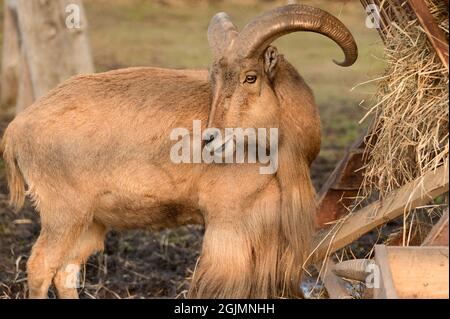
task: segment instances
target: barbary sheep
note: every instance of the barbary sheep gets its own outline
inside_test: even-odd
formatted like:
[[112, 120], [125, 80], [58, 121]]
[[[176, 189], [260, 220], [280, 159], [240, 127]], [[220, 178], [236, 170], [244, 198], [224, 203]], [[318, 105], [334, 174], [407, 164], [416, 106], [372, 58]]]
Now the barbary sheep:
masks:
[[[40, 214], [41, 232], [27, 264], [29, 294], [31, 298], [47, 298], [49, 285], [54, 282], [59, 298], [78, 298], [77, 288], [69, 284], [74, 272], [91, 254], [102, 249], [105, 235], [109, 229], [162, 228], [201, 223], [205, 228], [202, 251], [191, 282], [189, 298], [264, 298], [300, 296], [300, 278], [314, 228], [315, 192], [310, 179], [310, 165], [319, 152], [321, 139], [320, 121], [312, 92], [296, 70], [270, 43], [290, 32], [309, 31], [322, 34], [334, 40], [343, 50], [346, 59], [338, 65], [351, 66], [357, 58], [357, 48], [351, 33], [338, 19], [323, 10], [303, 5], [288, 5], [271, 10], [253, 20], [239, 32], [226, 13], [218, 13], [212, 19], [208, 29], [208, 40], [215, 58], [210, 70], [176, 70], [146, 67], [125, 69], [90, 75], [80, 75], [67, 80], [19, 114], [8, 126], [2, 142], [12, 205], [20, 209], [27, 194]], [[259, 163], [175, 163], [169, 158], [174, 141], [169, 137], [175, 128], [191, 128], [194, 120], [201, 121], [202, 128], [278, 129], [277, 170], [272, 174], [260, 174]], [[201, 146], [208, 147], [219, 140], [211, 136]]]

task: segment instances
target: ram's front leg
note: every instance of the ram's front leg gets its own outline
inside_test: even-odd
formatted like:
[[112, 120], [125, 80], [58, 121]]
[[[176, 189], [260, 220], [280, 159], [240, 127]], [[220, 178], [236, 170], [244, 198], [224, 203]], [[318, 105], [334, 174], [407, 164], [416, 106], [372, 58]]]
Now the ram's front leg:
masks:
[[206, 228], [203, 243], [203, 247], [201, 255], [193, 276], [189, 292], [189, 298], [249, 298], [251, 293], [252, 281], [252, 249], [251, 244], [243, 233], [241, 229], [229, 222], [209, 224]]
[[191, 298], [272, 298], [280, 294], [280, 277], [278, 270], [279, 251], [283, 251], [283, 238], [280, 234], [280, 218], [279, 214], [280, 196], [276, 182], [272, 181], [267, 184], [244, 197], [224, 200], [215, 196], [215, 208], [206, 219], [206, 228], [201, 257], [194, 273], [189, 294]]

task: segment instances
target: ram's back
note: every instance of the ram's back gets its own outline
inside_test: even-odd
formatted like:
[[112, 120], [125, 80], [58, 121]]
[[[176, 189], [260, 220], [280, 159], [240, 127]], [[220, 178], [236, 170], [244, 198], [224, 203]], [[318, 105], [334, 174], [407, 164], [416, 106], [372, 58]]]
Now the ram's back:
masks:
[[91, 183], [117, 184], [134, 178], [133, 186], [148, 180], [154, 175], [160, 176], [165, 165], [170, 165], [170, 147], [174, 142], [169, 139], [171, 129], [178, 127], [192, 127], [192, 119], [207, 120], [210, 92], [206, 71], [172, 70], [153, 68], [131, 68], [92, 75], [82, 75], [71, 78], [41, 98], [16, 117], [7, 128], [3, 142], [4, 146], [8, 144], [27, 185], [40, 184], [45, 180], [55, 185], [72, 185], [75, 189], [78, 183], [86, 188]]

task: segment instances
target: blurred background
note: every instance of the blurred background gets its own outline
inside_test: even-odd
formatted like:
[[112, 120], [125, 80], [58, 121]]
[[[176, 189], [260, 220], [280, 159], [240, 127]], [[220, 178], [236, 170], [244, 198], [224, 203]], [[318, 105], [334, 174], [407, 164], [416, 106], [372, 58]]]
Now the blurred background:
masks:
[[[282, 37], [273, 44], [277, 47], [297, 69], [314, 91], [322, 121], [323, 142], [320, 154], [312, 168], [312, 176], [317, 190], [321, 186], [351, 143], [359, 136], [366, 123], [357, 124], [365, 112], [364, 107], [376, 89], [373, 84], [358, 85], [381, 75], [385, 65], [381, 59], [383, 46], [376, 30], [366, 27], [366, 11], [358, 0], [339, 1], [335, 0], [293, 1], [253, 0], [84, 0], [84, 8], [88, 26], [87, 31], [95, 71], [99, 72], [133, 66], [155, 66], [169, 68], [208, 68], [212, 58], [206, 38], [206, 32], [209, 21], [214, 14], [220, 11], [226, 11], [240, 29], [252, 18], [274, 7], [295, 2], [322, 8], [339, 18], [353, 33], [359, 48], [359, 59], [351, 68], [342, 68], [333, 64], [332, 59], [341, 59], [342, 55], [338, 46], [325, 37], [311, 33], [297, 33]], [[84, 286], [79, 296], [86, 298], [106, 297], [116, 298], [167, 297], [182, 296], [187, 286], [187, 280], [193, 269], [201, 245], [202, 229], [198, 227], [184, 227], [157, 233], [135, 231], [122, 234], [113, 232], [108, 235], [105, 252], [90, 259], [82, 279]], [[31, 246], [38, 234], [39, 224], [37, 216], [29, 205], [19, 214], [12, 213], [7, 206], [7, 190], [4, 177], [3, 162], [0, 162], [0, 298], [23, 298], [26, 292], [25, 265]], [[4, 102], [1, 106], [0, 123], [1, 134], [15, 113], [15, 104]], [[0, 24], [4, 22], [4, 0], [0, 0]], [[0, 32], [0, 43], [3, 43], [3, 28]]]

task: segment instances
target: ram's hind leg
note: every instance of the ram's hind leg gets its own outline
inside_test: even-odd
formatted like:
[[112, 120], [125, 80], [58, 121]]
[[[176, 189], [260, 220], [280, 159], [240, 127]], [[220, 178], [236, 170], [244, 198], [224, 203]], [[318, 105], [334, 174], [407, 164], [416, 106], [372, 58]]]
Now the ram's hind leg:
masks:
[[33, 247], [32, 252], [27, 264], [29, 295], [30, 298], [48, 298], [48, 289], [52, 282], [53, 278], [60, 266], [64, 261], [67, 251], [70, 251], [82, 231], [82, 225], [71, 225], [64, 226], [64, 229], [55, 229], [52, 225], [42, 224], [41, 234]]
[[91, 254], [103, 250], [104, 246], [104, 239], [106, 231], [104, 226], [95, 222], [93, 222], [82, 234], [63, 264], [58, 270], [54, 278], [54, 282], [57, 292], [59, 298], [70, 299], [74, 299], [78, 298], [77, 285], [78, 287], [78, 278], [80, 269], [80, 265], [85, 263]]
[[70, 206], [66, 203], [75, 203], [66, 199], [62, 200], [53, 196], [49, 196], [41, 191], [38, 209], [40, 213], [41, 223], [41, 232], [37, 241], [34, 245], [27, 266], [29, 294], [30, 298], [48, 298], [48, 289], [52, 282], [53, 278], [68, 256], [68, 252], [72, 251], [81, 235], [92, 221], [87, 211], [78, 207]]

